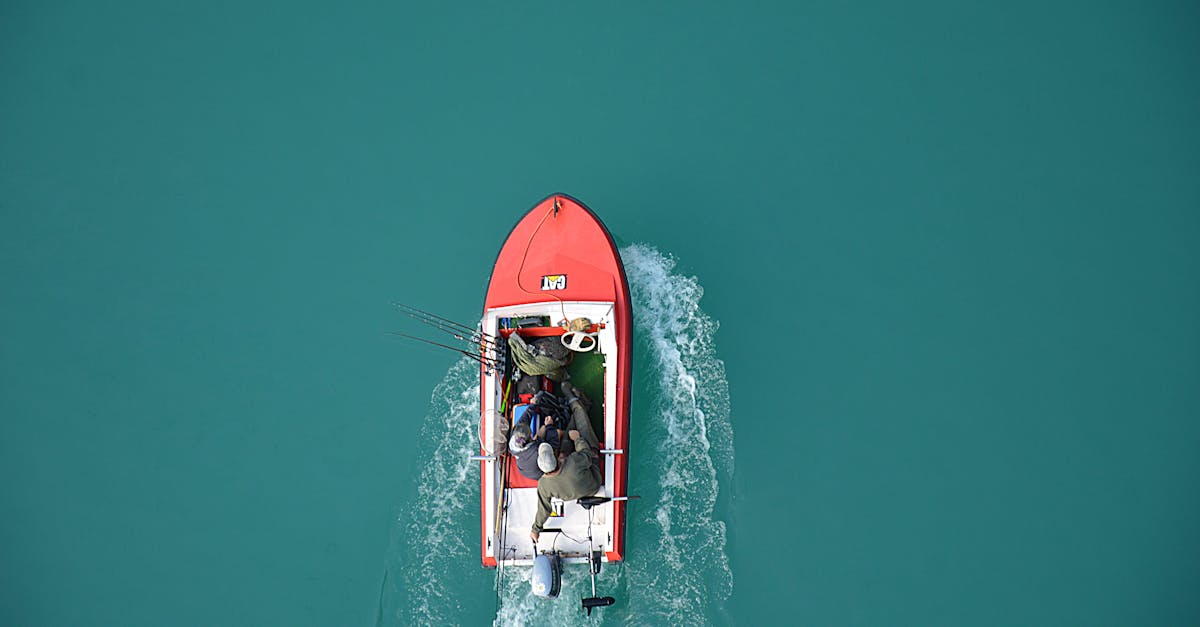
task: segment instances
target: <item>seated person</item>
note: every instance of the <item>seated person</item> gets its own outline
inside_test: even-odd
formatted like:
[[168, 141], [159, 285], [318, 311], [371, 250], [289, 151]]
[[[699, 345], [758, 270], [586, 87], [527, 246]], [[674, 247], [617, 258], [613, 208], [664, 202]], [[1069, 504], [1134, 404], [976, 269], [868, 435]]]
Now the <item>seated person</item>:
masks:
[[565, 441], [562, 430], [556, 428], [551, 417], [543, 417], [543, 422], [535, 437], [531, 434], [529, 425], [522, 421], [513, 427], [512, 434], [509, 440], [509, 451], [516, 459], [518, 471], [524, 476], [532, 480], [538, 480], [543, 474], [537, 463], [537, 452], [540, 444], [548, 443], [557, 450], [561, 441]]
[[518, 470], [521, 475], [533, 480], [539, 479], [543, 473], [537, 465], [537, 452], [540, 442], [535, 441], [527, 424], [520, 423], [514, 426], [508, 444], [510, 452], [516, 460]]
[[538, 443], [543, 442], [551, 444], [556, 450], [561, 448], [566, 451], [570, 447], [570, 443], [565, 441], [565, 430], [561, 428], [562, 424], [569, 421], [564, 416], [562, 404], [559, 400], [546, 392], [540, 391], [530, 401], [527, 405], [517, 407], [514, 411], [514, 417], [520, 414], [519, 423], [527, 424], [529, 429], [536, 432], [534, 438]]
[[539, 444], [543, 442], [547, 443], [557, 450], [564, 444], [563, 430], [558, 428], [556, 420], [551, 416], [546, 416], [542, 418], [542, 424], [539, 428], [534, 441]]
[[530, 535], [535, 545], [551, 510], [551, 498], [557, 498], [567, 501], [596, 494], [603, 484], [600, 467], [599, 442], [590, 423], [586, 408], [588, 403], [587, 397], [567, 383], [562, 386], [572, 412], [571, 429], [568, 434], [572, 443], [573, 452], [569, 454], [558, 452], [547, 444], [539, 445], [535, 458], [542, 475], [538, 482], [538, 506]]

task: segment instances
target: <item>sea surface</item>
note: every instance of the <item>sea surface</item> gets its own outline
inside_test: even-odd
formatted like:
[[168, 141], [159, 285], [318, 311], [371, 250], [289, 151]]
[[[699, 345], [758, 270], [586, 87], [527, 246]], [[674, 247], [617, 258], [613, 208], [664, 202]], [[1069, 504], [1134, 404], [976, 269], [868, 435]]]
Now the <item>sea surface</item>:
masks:
[[[1200, 623], [1200, 7], [1190, 2], [595, 2], [0, 2], [0, 625], [550, 625], [1180, 625]], [[558, 604], [531, 599], [523, 570], [483, 570], [476, 553], [478, 469], [467, 462], [478, 400], [476, 371], [465, 357], [387, 335], [421, 330], [391, 305], [401, 301], [471, 325], [479, 316], [491, 264], [509, 229], [536, 201], [553, 192], [571, 193], [598, 213], [616, 238], [632, 284], [636, 336], [633, 410], [629, 561], [603, 570], [597, 584], [618, 602], [585, 620], [576, 597], [591, 590], [584, 572], [569, 572]]]

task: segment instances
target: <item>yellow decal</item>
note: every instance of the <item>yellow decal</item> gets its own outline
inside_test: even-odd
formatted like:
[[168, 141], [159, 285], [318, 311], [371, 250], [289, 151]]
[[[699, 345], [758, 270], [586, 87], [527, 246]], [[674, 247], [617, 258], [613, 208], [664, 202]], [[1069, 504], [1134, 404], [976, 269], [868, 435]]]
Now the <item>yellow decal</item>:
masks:
[[541, 290], [565, 290], [566, 288], [567, 275], [564, 274], [560, 275], [548, 275], [542, 277], [542, 281]]

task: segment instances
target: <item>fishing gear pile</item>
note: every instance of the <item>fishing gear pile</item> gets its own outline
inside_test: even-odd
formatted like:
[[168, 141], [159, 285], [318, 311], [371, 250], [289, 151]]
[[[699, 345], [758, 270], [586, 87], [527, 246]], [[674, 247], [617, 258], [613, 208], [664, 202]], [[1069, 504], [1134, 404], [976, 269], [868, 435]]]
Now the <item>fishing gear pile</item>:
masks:
[[566, 379], [565, 367], [570, 359], [570, 355], [560, 355], [556, 350], [553, 354], [549, 348], [558, 342], [548, 342], [528, 343], [517, 333], [513, 333], [507, 338], [512, 357], [521, 371], [528, 375], [540, 375], [544, 376], [552, 381], [560, 383]]

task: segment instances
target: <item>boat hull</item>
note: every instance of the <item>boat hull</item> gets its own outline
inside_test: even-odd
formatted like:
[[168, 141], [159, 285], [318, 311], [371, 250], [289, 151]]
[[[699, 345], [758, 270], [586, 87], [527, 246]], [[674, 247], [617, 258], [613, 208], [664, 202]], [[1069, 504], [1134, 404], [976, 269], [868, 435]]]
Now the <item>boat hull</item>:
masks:
[[[628, 283], [615, 243], [600, 219], [584, 204], [562, 193], [542, 199], [517, 222], [497, 255], [485, 299], [482, 329], [498, 336], [507, 322], [524, 316], [540, 316], [551, 324], [544, 328], [519, 331], [523, 335], [562, 333], [555, 328], [563, 321], [585, 316], [595, 322], [603, 370], [601, 398], [592, 397], [597, 419], [602, 420], [601, 444], [602, 448], [603, 496], [618, 497], [627, 495], [631, 365], [632, 361], [632, 319]], [[481, 543], [482, 565], [533, 563], [528, 521], [532, 518], [536, 496], [536, 483], [512, 474], [513, 462], [503, 451], [500, 423], [511, 419], [510, 392], [506, 388], [503, 368], [493, 371], [481, 366]], [[591, 511], [605, 561], [623, 561], [625, 549], [625, 501], [614, 501]], [[586, 515], [572, 501], [559, 521], [563, 536]], [[554, 548], [567, 555], [564, 561], [583, 561], [582, 554], [572, 557], [570, 542], [556, 538]]]

